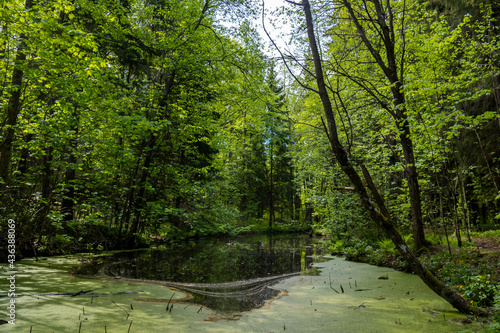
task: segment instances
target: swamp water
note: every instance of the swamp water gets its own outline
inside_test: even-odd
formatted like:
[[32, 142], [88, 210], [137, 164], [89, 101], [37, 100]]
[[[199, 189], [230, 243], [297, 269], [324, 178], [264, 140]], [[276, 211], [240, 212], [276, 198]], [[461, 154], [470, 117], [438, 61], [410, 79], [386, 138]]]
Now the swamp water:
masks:
[[[39, 261], [27, 259], [16, 262], [16, 294], [25, 296], [16, 297], [16, 325], [0, 325], [1, 332], [160, 332], [457, 332], [465, 329], [476, 330], [479, 326], [458, 324], [465, 317], [427, 288], [416, 276], [370, 265], [348, 262], [341, 258], [322, 256], [318, 242], [306, 237], [249, 237], [182, 243], [163, 249], [122, 252], [94, 257], [77, 256], [43, 258]], [[7, 265], [0, 263], [0, 295], [6, 294]], [[9, 320], [6, 316], [6, 308], [10, 301], [8, 297], [0, 297], [0, 319]], [[79, 275], [69, 274], [76, 266]]]

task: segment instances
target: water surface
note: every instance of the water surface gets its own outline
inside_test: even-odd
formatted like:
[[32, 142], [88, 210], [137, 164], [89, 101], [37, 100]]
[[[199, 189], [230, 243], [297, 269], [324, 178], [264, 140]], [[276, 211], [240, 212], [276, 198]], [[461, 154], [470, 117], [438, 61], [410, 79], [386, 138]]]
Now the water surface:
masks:
[[[94, 273], [120, 274], [121, 278], [83, 278], [67, 274], [85, 255], [24, 259], [16, 263], [16, 327], [3, 325], [0, 331], [13, 332], [99, 332], [118, 333], [187, 332], [240, 333], [255, 332], [370, 332], [374, 333], [429, 332], [457, 332], [465, 330], [478, 331], [481, 325], [459, 313], [422, 283], [418, 277], [390, 269], [345, 261], [341, 258], [328, 257], [324, 262], [316, 262], [317, 248], [316, 241], [307, 239], [293, 240], [275, 237], [271, 241], [264, 239], [236, 239], [204, 241], [177, 245], [165, 250], [140, 251], [133, 255], [121, 253], [108, 259], [101, 258], [90, 265]], [[224, 283], [240, 283], [239, 276], [233, 273], [240, 269], [247, 280], [261, 279], [264, 283], [251, 285], [245, 292], [254, 288], [277, 290], [280, 294], [268, 300], [263, 307], [259, 302], [248, 307], [237, 298], [227, 297], [227, 291], [219, 293], [222, 300], [215, 311], [201, 292], [199, 297], [190, 292], [144, 280], [124, 278], [130, 271], [154, 279], [168, 277], [178, 279], [185, 277], [183, 284], [208, 285]], [[298, 275], [280, 280], [270, 287], [265, 279], [285, 272], [278, 267], [301, 271], [310, 266], [311, 259], [316, 270], [313, 275]], [[175, 269], [171, 267], [163, 272], [159, 269], [176, 261], [188, 263], [189, 271], [180, 265]], [[252, 254], [249, 258], [243, 255], [249, 249], [270, 254], [258, 260]], [[0, 308], [6, 308], [11, 299], [4, 296], [0, 301]], [[222, 258], [231, 265], [220, 266], [212, 258]], [[0, 274], [8, 271], [7, 264], [0, 264]], [[203, 266], [193, 263], [200, 258], [209, 264]], [[191, 256], [183, 255], [183, 245], [190, 250]], [[0, 289], [5, 290], [7, 279], [0, 281]], [[213, 288], [197, 288], [204, 292], [214, 292]], [[153, 260], [158, 260], [152, 268], [146, 263]], [[283, 253], [285, 258], [275, 257], [275, 253]], [[298, 247], [285, 245], [299, 243]], [[463, 325], [466, 320], [474, 324]], [[137, 257], [145, 258], [144, 262]]]
[[198, 304], [224, 314], [246, 311], [261, 307], [268, 300], [278, 295], [281, 291], [269, 287], [278, 282], [280, 276], [289, 276], [293, 273], [319, 274], [312, 266], [313, 261], [319, 261], [322, 247], [319, 240], [306, 235], [294, 236], [260, 236], [229, 238], [212, 238], [175, 243], [166, 247], [135, 251], [120, 252], [92, 259], [77, 270], [77, 274], [172, 282], [169, 286], [187, 292], [190, 296], [186, 303]]

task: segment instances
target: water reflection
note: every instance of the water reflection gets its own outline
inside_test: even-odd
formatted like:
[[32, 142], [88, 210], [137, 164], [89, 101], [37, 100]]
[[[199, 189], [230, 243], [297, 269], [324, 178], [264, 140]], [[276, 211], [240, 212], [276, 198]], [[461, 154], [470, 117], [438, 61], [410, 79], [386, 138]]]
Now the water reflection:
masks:
[[260, 307], [268, 300], [278, 295], [279, 291], [268, 287], [277, 282], [273, 277], [294, 273], [298, 273], [306, 271], [310, 274], [315, 274], [311, 264], [321, 252], [319, 241], [308, 236], [278, 237], [256, 236], [252, 237], [205, 239], [175, 244], [163, 249], [151, 249], [139, 251], [117, 253], [111, 256], [96, 258], [78, 270], [78, 274], [91, 275], [103, 274], [107, 276], [119, 276], [129, 278], [175, 282], [175, 288], [183, 290], [194, 297], [187, 301], [208, 307], [220, 313], [229, 313], [245, 311]]

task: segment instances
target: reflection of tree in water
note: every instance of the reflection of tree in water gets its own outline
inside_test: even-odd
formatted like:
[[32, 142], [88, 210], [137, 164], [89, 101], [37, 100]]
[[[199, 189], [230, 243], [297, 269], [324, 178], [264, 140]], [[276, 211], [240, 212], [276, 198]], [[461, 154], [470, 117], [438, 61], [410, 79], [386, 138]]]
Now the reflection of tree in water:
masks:
[[266, 301], [278, 295], [280, 290], [268, 288], [282, 279], [300, 274], [299, 272], [273, 276], [232, 282], [208, 284], [198, 283], [166, 283], [167, 286], [175, 288], [188, 293], [193, 297], [186, 302], [202, 305], [220, 313], [227, 313], [248, 311], [263, 306]]
[[299, 273], [308, 269], [313, 261], [313, 254], [320, 254], [315, 240], [306, 236], [296, 237], [259, 237], [199, 240], [174, 245], [166, 249], [153, 249], [141, 251], [117, 253], [112, 256], [96, 259], [80, 269], [78, 273], [88, 275], [103, 274], [109, 276], [148, 280], [169, 281], [164, 284], [189, 292], [194, 297], [189, 302], [203, 305], [219, 312], [247, 311], [261, 306], [268, 300], [276, 296], [280, 292], [269, 287], [285, 274]]

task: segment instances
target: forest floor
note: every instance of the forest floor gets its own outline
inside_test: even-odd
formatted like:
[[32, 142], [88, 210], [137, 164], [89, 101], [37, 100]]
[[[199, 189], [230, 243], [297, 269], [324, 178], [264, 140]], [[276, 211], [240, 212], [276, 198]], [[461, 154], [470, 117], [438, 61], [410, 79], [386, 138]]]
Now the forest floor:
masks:
[[491, 272], [495, 277], [500, 277], [500, 237], [493, 238], [473, 238], [473, 242], [475, 246], [479, 248], [479, 257], [485, 257], [486, 261], [488, 262], [488, 266], [497, 271]]
[[[461, 259], [467, 262], [473, 267], [477, 266], [481, 262], [486, 264], [492, 270], [490, 274], [500, 280], [500, 237], [476, 237], [471, 239], [476, 248], [469, 250], [469, 256], [461, 256]], [[430, 254], [435, 254], [441, 251], [448, 251], [448, 247], [445, 245], [432, 245], [429, 249]], [[456, 247], [452, 247], [452, 253], [456, 253], [463, 249]]]
[[488, 238], [484, 237], [486, 238], [474, 238], [472, 239], [475, 246], [479, 248], [484, 251], [493, 252], [500, 252], [500, 237], [498, 238]]

